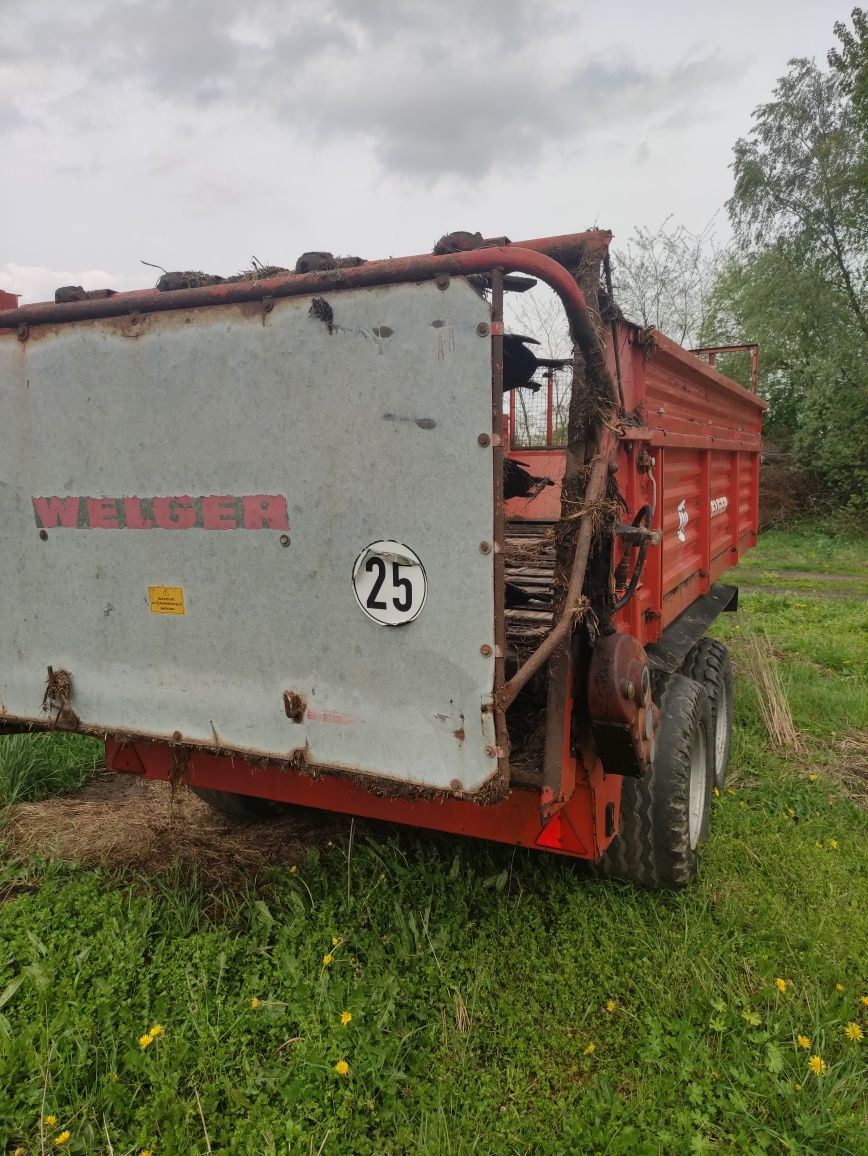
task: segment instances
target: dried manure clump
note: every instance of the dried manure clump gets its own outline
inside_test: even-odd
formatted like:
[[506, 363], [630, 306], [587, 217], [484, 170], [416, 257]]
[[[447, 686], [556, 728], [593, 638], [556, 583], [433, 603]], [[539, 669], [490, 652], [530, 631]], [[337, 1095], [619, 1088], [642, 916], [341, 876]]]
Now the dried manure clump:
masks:
[[204, 879], [233, 881], [276, 867], [290, 867], [304, 861], [308, 849], [345, 836], [351, 820], [327, 813], [298, 808], [288, 809], [285, 815], [259, 823], [218, 814], [186, 788], [106, 772], [72, 794], [13, 807], [5, 831], [8, 851], [22, 858], [29, 855], [72, 860], [90, 866], [137, 869], [152, 873], [168, 870], [177, 863], [196, 870]]

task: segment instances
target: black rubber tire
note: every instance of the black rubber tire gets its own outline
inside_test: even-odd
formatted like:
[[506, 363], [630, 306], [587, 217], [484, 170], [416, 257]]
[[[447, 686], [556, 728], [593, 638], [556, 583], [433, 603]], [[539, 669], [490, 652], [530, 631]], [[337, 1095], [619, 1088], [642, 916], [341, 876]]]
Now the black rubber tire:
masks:
[[191, 791], [212, 808], [222, 814], [252, 820], [266, 820], [284, 814], [290, 809], [290, 805], [277, 802], [258, 797], [218, 790], [195, 787]]
[[[697, 871], [697, 851], [707, 835], [713, 784], [712, 728], [708, 699], [703, 686], [679, 673], [655, 679], [654, 696], [660, 710], [654, 757], [650, 771], [640, 778], [624, 777], [622, 791], [619, 833], [604, 853], [596, 873], [651, 890], [682, 888], [692, 881]], [[692, 839], [690, 826], [691, 776], [693, 753], [698, 744], [704, 744], [704, 776], [701, 795], [696, 801], [701, 813]]]
[[716, 639], [702, 638], [689, 652], [683, 666], [683, 674], [704, 685], [710, 704], [715, 767], [714, 772], [715, 785], [721, 790], [725, 784], [731, 746], [733, 709], [733, 677], [731, 661], [728, 648]]

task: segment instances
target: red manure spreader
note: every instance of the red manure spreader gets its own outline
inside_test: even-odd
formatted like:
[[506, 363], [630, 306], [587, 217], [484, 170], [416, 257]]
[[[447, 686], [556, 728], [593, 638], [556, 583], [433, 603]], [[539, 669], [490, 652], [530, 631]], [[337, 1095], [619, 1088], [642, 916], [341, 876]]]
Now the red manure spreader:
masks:
[[[762, 400], [715, 369], [715, 349], [701, 357], [623, 319], [611, 295], [606, 231], [517, 242], [461, 232], [443, 237], [432, 254], [377, 262], [305, 253], [293, 271], [265, 268], [230, 279], [180, 272], [139, 293], [59, 289], [55, 302], [0, 310], [0, 731], [62, 730], [101, 736], [110, 770], [186, 784], [217, 809], [256, 818], [290, 805], [317, 808], [535, 848], [588, 861], [602, 874], [649, 887], [681, 887], [693, 877], [714, 789], [725, 777], [732, 718], [732, 675], [726, 648], [704, 634], [718, 613], [735, 608], [738, 590], [717, 580], [756, 542]], [[532, 336], [504, 324], [504, 295], [547, 284], [560, 300], [575, 352], [567, 363], [541, 357]]]

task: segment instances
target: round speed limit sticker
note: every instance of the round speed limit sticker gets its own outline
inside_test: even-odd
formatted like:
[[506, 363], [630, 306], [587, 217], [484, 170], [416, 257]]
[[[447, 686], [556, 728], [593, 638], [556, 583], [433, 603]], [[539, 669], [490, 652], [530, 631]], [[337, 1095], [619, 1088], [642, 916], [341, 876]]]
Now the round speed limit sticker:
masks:
[[427, 594], [427, 577], [420, 559], [409, 547], [396, 541], [382, 539], [367, 546], [358, 556], [354, 564], [352, 576], [355, 596], [361, 608], [369, 618], [381, 625], [400, 626], [413, 621], [423, 608]]

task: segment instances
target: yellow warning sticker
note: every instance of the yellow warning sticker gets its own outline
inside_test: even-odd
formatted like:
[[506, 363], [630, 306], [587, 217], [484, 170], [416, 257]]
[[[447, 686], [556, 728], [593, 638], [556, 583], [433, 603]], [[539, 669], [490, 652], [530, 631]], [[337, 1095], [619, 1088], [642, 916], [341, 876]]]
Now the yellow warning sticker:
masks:
[[152, 614], [185, 615], [185, 609], [183, 588], [171, 586], [148, 586], [149, 607]]

